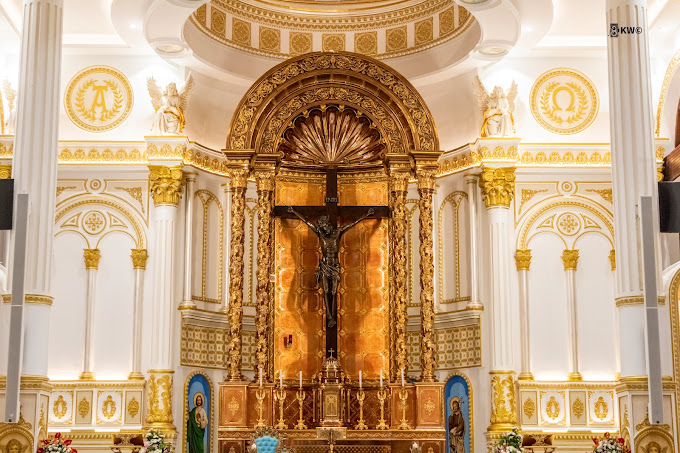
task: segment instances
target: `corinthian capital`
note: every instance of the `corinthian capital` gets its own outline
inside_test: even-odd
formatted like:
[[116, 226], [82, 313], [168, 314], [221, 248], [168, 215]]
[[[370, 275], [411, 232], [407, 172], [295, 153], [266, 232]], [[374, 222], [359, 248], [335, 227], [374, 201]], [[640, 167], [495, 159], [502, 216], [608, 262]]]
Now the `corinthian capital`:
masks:
[[92, 269], [97, 270], [98, 266], [101, 256], [100, 249], [83, 249], [85, 263], [86, 265], [86, 269]]
[[150, 172], [149, 177], [153, 199], [156, 206], [169, 205], [178, 206], [183, 189], [183, 179], [182, 166], [163, 166], [149, 165]]
[[491, 168], [488, 167], [483, 169], [479, 182], [483, 199], [487, 208], [496, 207], [509, 207], [514, 194], [515, 182], [515, 167]]

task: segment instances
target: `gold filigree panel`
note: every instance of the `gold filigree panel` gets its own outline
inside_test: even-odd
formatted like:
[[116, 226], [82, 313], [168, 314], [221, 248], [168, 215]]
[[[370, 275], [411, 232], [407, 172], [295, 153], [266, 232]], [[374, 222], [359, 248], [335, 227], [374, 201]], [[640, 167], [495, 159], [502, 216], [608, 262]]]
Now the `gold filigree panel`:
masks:
[[260, 27], [259, 32], [259, 45], [261, 49], [268, 51], [275, 52], [280, 52], [281, 42], [280, 30], [267, 27]]
[[297, 32], [290, 32], [290, 41], [289, 45], [290, 49], [290, 55], [296, 55], [312, 52], [313, 48], [313, 33]]
[[481, 348], [481, 326], [478, 319], [474, 324], [458, 326], [435, 330], [436, 345], [437, 351], [437, 370], [443, 370], [466, 367], [481, 366], [482, 351]]
[[[387, 219], [368, 219], [348, 231], [342, 238], [340, 253], [341, 266], [343, 270], [338, 299], [339, 315], [338, 345], [341, 363], [345, 371], [351, 376], [358, 376], [359, 370], [363, 370], [363, 374], [366, 379], [379, 379], [380, 369], [387, 370], [389, 363], [389, 319], [388, 236]], [[388, 190], [386, 182], [348, 184], [339, 186], [339, 197], [343, 205], [387, 205], [387, 196]]]
[[119, 70], [105, 66], [93, 66], [80, 71], [69, 81], [64, 98], [64, 106], [69, 119], [78, 127], [89, 132], [105, 132], [120, 126], [127, 118], [133, 107], [133, 90], [127, 78]]
[[378, 51], [377, 43], [378, 41], [378, 36], [376, 30], [371, 32], [364, 32], [355, 34], [355, 42], [354, 47], [356, 52], [371, 56], [376, 55]]
[[598, 112], [599, 106], [599, 100], [595, 85], [583, 74], [573, 69], [559, 68], [543, 73], [533, 85], [530, 96], [531, 111], [537, 122], [548, 131], [558, 134], [574, 134], [582, 131], [592, 124]]
[[182, 324], [180, 344], [180, 363], [184, 366], [198, 366], [208, 368], [227, 368], [227, 356], [228, 330], [225, 328], [213, 328], [200, 326], [187, 323], [183, 320]]
[[345, 50], [345, 34], [322, 34], [322, 51], [327, 52], [336, 52]]
[[[293, 378], [302, 370], [305, 380], [319, 372], [324, 355], [325, 341], [323, 320], [324, 316], [323, 298], [316, 281], [316, 272], [320, 255], [320, 251], [317, 237], [300, 221], [289, 219], [276, 219], [275, 248], [276, 284], [274, 315], [274, 370], [283, 370], [284, 377]], [[276, 185], [276, 205], [320, 205], [324, 203], [325, 185], [316, 183], [278, 181]], [[284, 337], [292, 336], [293, 341], [284, 346]]]
[[[422, 0], [400, 8], [374, 13], [364, 9], [350, 15], [326, 14], [319, 10], [302, 12], [292, 9], [285, 13], [270, 9], [265, 4], [255, 5], [235, 0], [214, 0], [209, 3], [210, 12], [208, 16], [206, 5], [201, 6], [190, 16], [190, 21], [200, 32], [225, 45], [261, 55], [282, 58], [315, 51], [337, 51], [346, 49], [346, 39], [354, 39], [354, 51], [366, 55], [386, 58], [418, 52], [457, 37], [470, 28], [475, 19], [463, 7], [455, 5], [453, 0]], [[263, 40], [260, 34], [259, 44], [251, 42], [250, 31], [260, 29], [274, 30], [279, 33], [278, 46], [272, 33], [271, 38]], [[378, 41], [387, 43], [382, 52], [378, 51]], [[228, 22], [232, 23], [231, 38], [226, 26]]]

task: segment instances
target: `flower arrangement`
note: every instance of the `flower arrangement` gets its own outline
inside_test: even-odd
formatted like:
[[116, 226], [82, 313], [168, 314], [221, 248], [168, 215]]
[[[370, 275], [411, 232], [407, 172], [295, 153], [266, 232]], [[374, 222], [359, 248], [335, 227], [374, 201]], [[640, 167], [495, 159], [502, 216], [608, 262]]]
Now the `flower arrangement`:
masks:
[[625, 446], [625, 440], [622, 438], [615, 439], [607, 431], [602, 438], [593, 437], [594, 444], [593, 453], [630, 453], [630, 449]]
[[153, 452], [164, 453], [172, 453], [172, 448], [171, 444], [165, 441], [165, 435], [159, 431], [152, 429], [147, 432], [145, 437], [144, 446], [147, 453]]
[[61, 433], [57, 432], [52, 439], [45, 439], [41, 441], [41, 446], [37, 449], [37, 453], [77, 453], [77, 450], [71, 447], [70, 448], [71, 440], [62, 438]]
[[493, 453], [522, 453], [522, 436], [523, 435], [519, 434], [518, 428], [513, 428], [511, 432], [506, 433], [498, 440], [494, 446]]

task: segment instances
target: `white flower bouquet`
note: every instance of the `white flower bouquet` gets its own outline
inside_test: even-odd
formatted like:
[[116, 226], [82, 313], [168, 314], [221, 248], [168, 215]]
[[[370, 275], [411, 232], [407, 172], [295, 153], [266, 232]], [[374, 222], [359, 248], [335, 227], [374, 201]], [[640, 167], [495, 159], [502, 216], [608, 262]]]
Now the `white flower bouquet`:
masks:
[[152, 429], [146, 433], [144, 442], [144, 446], [145, 452], [150, 453], [172, 453], [172, 445], [165, 441], [165, 436], [162, 432]]
[[506, 433], [498, 440], [494, 446], [493, 453], [522, 453], [522, 436], [519, 432], [517, 428], [513, 428], [511, 432]]
[[602, 438], [593, 437], [594, 444], [593, 453], [630, 453], [630, 449], [627, 448], [625, 444], [625, 440], [622, 438], [615, 439], [607, 431]]
[[61, 433], [57, 432], [52, 439], [45, 439], [41, 441], [41, 444], [37, 450], [37, 453], [77, 453], [77, 450], [71, 447], [70, 448], [71, 441], [62, 437]]

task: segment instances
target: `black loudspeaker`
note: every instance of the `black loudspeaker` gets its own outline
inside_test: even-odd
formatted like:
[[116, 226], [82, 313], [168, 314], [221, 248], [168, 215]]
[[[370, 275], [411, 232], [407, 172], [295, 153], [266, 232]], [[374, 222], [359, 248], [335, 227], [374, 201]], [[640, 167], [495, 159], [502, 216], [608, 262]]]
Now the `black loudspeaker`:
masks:
[[14, 184], [14, 179], [0, 179], [0, 230], [11, 230], [13, 223], [13, 206]]
[[680, 233], [680, 182], [666, 181], [658, 182], [660, 232], [665, 233]]

